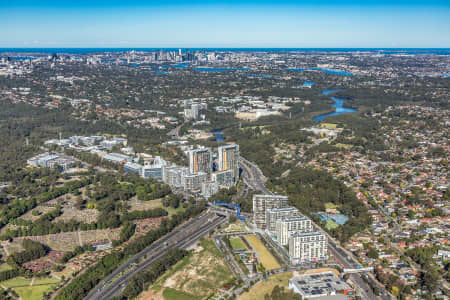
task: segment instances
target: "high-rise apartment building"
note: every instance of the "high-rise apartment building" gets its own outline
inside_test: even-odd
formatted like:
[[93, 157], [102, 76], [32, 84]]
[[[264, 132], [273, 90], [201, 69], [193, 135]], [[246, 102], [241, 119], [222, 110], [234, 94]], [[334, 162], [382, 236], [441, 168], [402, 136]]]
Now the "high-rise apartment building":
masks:
[[318, 231], [314, 231], [312, 232], [296, 232], [292, 234], [289, 238], [289, 255], [292, 263], [296, 264], [308, 262], [316, 262], [326, 260], [328, 256], [327, 251], [327, 238], [322, 232]]
[[233, 180], [235, 185], [238, 181], [239, 173], [239, 145], [235, 144], [230, 144], [232, 145], [227, 145], [218, 147], [218, 167], [219, 171], [231, 170], [233, 173]]
[[277, 195], [261, 194], [259, 195], [253, 195], [253, 220], [255, 224], [259, 228], [266, 228], [267, 223], [266, 220], [266, 211], [275, 208], [283, 208], [288, 206], [289, 202], [287, 196]]
[[276, 231], [276, 221], [283, 218], [290, 217], [298, 216], [299, 214], [298, 209], [294, 207], [285, 207], [281, 208], [274, 208], [266, 210], [266, 227], [271, 233], [275, 233]]
[[280, 219], [276, 221], [276, 237], [278, 242], [283, 246], [287, 245], [289, 241], [289, 237], [293, 234], [297, 232], [308, 232], [312, 231], [312, 227], [311, 220], [304, 216], [295, 216], [293, 217], [288, 217]]
[[189, 153], [189, 169], [191, 174], [196, 174], [199, 172], [203, 172], [209, 175], [211, 173], [212, 169], [212, 154], [209, 148], [201, 148], [199, 149], [191, 150]]

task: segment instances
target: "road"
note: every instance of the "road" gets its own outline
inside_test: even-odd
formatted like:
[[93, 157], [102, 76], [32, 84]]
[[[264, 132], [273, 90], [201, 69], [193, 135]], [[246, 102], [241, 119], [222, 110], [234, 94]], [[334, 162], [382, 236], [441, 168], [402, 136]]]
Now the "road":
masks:
[[178, 139], [180, 137], [179, 134], [181, 127], [185, 124], [183, 123], [179, 125], [178, 126], [167, 133], [167, 135], [173, 138], [177, 138]]
[[[262, 191], [268, 194], [272, 193], [266, 188], [264, 184], [267, 180], [258, 167], [254, 164], [241, 157], [240, 165], [243, 171], [244, 182], [248, 184], [249, 187], [255, 190]], [[327, 233], [320, 227], [316, 225], [318, 229], [325, 233], [328, 238], [328, 248], [330, 252], [340, 263], [344, 268], [357, 268], [358, 264], [359, 264], [356, 258], [351, 253], [346, 251]], [[373, 292], [369, 284], [362, 279], [360, 274], [351, 274], [350, 276], [353, 281], [357, 285], [363, 299], [380, 299]], [[380, 286], [373, 276], [368, 276], [366, 280], [371, 281], [373, 286]], [[380, 298], [384, 299], [392, 299], [387, 295]]]
[[131, 278], [139, 272], [149, 267], [154, 262], [163, 257], [170, 248], [187, 248], [203, 236], [207, 235], [210, 231], [226, 221], [225, 217], [218, 216], [213, 213], [202, 213], [201, 215], [181, 225], [165, 236], [140, 252], [121, 265], [111, 274], [99, 283], [85, 298], [87, 300], [98, 300], [109, 299], [119, 294], [123, 289]]
[[271, 192], [265, 187], [265, 183], [267, 179], [259, 168], [254, 163], [250, 162], [241, 156], [240, 158], [239, 164], [242, 171], [243, 169], [242, 176], [245, 184], [254, 190], [261, 191], [267, 194], [271, 194]]

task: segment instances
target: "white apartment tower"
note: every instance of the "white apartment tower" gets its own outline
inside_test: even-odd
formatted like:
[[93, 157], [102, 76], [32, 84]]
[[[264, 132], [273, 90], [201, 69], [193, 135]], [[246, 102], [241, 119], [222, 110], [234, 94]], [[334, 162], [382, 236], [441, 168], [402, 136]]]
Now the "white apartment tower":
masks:
[[298, 209], [294, 207], [284, 207], [282, 208], [274, 208], [266, 210], [266, 227], [272, 234], [276, 233], [276, 221], [283, 218], [290, 217], [298, 216], [299, 214]]
[[326, 260], [328, 256], [327, 251], [327, 238], [322, 232], [318, 231], [314, 231], [312, 232], [297, 232], [291, 235], [289, 239], [289, 255], [291, 259], [291, 263], [298, 264], [308, 262], [317, 262], [321, 261]]
[[277, 195], [261, 194], [259, 195], [253, 195], [253, 220], [255, 224], [259, 228], [266, 228], [267, 223], [266, 220], [266, 211], [275, 208], [283, 208], [288, 206], [289, 202], [287, 196]]
[[284, 246], [288, 245], [289, 237], [296, 232], [308, 232], [312, 231], [312, 227], [311, 220], [304, 216], [296, 216], [292, 217], [287, 217], [280, 219], [276, 220], [276, 234], [277, 240], [280, 244]]

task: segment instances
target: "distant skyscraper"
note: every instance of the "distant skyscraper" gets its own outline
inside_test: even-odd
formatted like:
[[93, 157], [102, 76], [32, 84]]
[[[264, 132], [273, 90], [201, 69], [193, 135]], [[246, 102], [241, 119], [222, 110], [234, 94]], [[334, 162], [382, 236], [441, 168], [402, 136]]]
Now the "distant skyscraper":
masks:
[[201, 148], [199, 149], [191, 150], [189, 153], [189, 161], [190, 173], [192, 174], [196, 174], [199, 172], [203, 172], [209, 175], [211, 173], [212, 169], [212, 156], [211, 152], [209, 148]]
[[236, 183], [238, 179], [239, 175], [239, 145], [235, 144], [231, 144], [233, 145], [229, 145], [218, 147], [218, 151], [219, 163], [218, 165], [219, 171], [231, 170], [233, 173], [234, 183]]

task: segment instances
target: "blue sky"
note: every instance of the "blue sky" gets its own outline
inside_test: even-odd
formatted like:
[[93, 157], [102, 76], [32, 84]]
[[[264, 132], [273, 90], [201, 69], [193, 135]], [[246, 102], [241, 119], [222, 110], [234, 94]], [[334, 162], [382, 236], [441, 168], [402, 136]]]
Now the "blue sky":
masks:
[[260, 0], [226, 1], [169, 0], [165, 1], [69, 0], [0, 0], [0, 47], [369, 47], [411, 47], [416, 48], [437, 47], [450, 48], [450, 0], [430, 0], [426, 1], [406, 0], [367, 0], [351, 1], [347, 0], [271, 1]]

